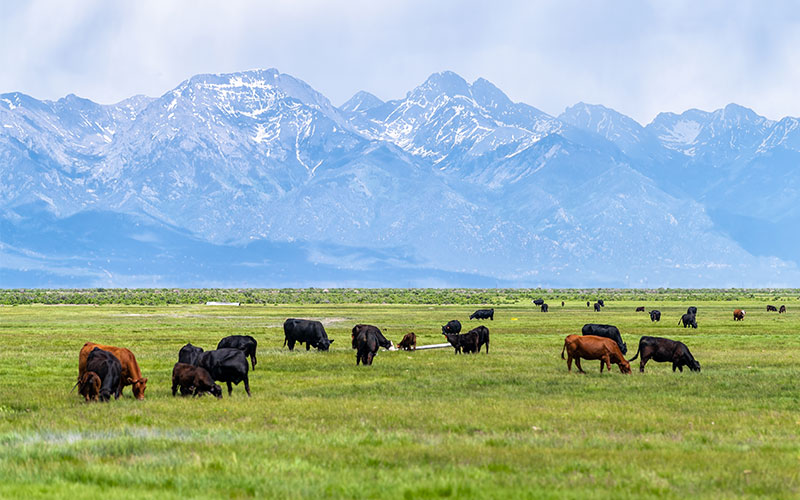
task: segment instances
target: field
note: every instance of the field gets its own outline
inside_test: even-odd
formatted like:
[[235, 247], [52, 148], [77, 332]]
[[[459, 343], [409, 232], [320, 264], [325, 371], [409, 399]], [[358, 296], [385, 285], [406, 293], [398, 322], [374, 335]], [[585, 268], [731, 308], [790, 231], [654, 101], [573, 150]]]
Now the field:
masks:
[[[29, 305], [14, 294], [16, 306], [0, 306], [0, 498], [98, 498], [101, 494], [121, 498], [581, 498], [800, 498], [800, 304], [794, 291], [778, 298], [767, 292], [734, 296], [693, 294], [691, 302], [674, 295], [659, 296], [657, 302], [619, 294], [598, 314], [586, 308], [585, 294], [566, 295], [566, 307], [549, 297], [550, 313], [540, 313], [522, 293], [495, 302], [495, 321], [482, 321], [492, 330], [490, 355], [454, 356], [452, 349], [379, 353], [372, 367], [357, 367], [349, 342], [354, 323], [375, 324], [395, 343], [408, 331], [417, 332], [420, 344], [442, 343], [440, 326], [452, 318], [469, 326], [468, 315], [485, 304], [321, 303], [306, 304], [254, 303], [231, 308], [196, 305]], [[685, 342], [702, 365], [702, 373], [673, 373], [669, 364], [648, 363], [647, 372], [622, 375], [616, 367], [601, 376], [598, 361], [584, 362], [585, 375], [569, 373], [560, 355], [564, 337], [590, 321], [618, 325], [633, 357], [640, 335], [662, 336]], [[224, 335], [252, 334], [259, 342], [258, 366], [250, 373], [253, 398], [247, 398], [241, 385], [235, 387], [231, 398], [172, 398], [170, 376], [179, 348], [188, 341], [211, 350]], [[127, 387], [122, 399], [106, 404], [85, 404], [71, 388], [76, 378], [78, 349], [88, 340], [132, 348], [149, 383], [145, 401], [134, 401]], [[281, 324], [288, 316], [321, 319], [334, 343], [331, 352], [286, 351]], [[675, 324], [688, 305], [698, 306], [698, 330], [685, 330]], [[640, 304], [663, 311], [660, 324], [633, 310]], [[766, 313], [766, 303], [787, 304], [788, 314]], [[732, 321], [732, 310], [738, 306], [749, 311], [743, 323]]]

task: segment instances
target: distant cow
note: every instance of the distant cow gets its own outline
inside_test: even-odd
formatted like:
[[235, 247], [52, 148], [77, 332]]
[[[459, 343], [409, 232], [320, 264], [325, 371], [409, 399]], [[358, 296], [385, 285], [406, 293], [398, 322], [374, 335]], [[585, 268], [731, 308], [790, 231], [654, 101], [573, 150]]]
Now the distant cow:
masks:
[[590, 307], [590, 301], [587, 301], [586, 304], [587, 307]]
[[786, 313], [786, 307], [785, 305], [781, 305], [779, 310], [779, 314]]
[[406, 350], [408, 351], [412, 350], [416, 350], [417, 338], [414, 332], [411, 332], [406, 334], [403, 338], [400, 343], [397, 344], [398, 349]]
[[123, 388], [128, 385], [132, 385], [132, 393], [136, 399], [143, 400], [148, 378], [143, 378], [134, 354], [128, 348], [97, 344], [88, 341], [82, 348], [79, 355], [79, 380], [87, 370], [85, 368], [89, 353], [96, 347], [104, 351], [109, 352], [117, 358], [121, 365], [121, 379]]
[[697, 324], [695, 315], [687, 313], [682, 315], [683, 316], [679, 319], [678, 326], [682, 323], [684, 328], [691, 327], [697, 329]]
[[467, 335], [475, 333], [477, 336], [477, 352], [480, 352], [482, 346], [485, 345], [486, 347], [485, 351], [488, 355], [489, 349], [490, 333], [488, 328], [484, 326], [479, 326], [474, 329], [470, 330]]
[[605, 307], [604, 300], [602, 299], [598, 299], [597, 302], [601, 307]]
[[78, 382], [79, 390], [79, 394], [84, 397], [86, 402], [97, 401], [98, 399], [102, 382], [99, 376], [94, 371], [86, 371]]
[[565, 350], [568, 355], [567, 361], [568, 371], [571, 371], [572, 360], [574, 359], [579, 372], [584, 373], [580, 364], [580, 358], [589, 360], [596, 359], [601, 359], [601, 374], [605, 365], [610, 372], [612, 363], [617, 364], [623, 374], [631, 374], [630, 365], [621, 352], [616, 342], [607, 338], [595, 336], [587, 336], [569, 335], [565, 339], [561, 355], [563, 360]]
[[641, 353], [640, 372], [644, 372], [644, 367], [648, 360], [652, 359], [657, 362], [673, 362], [673, 372], [677, 369], [683, 372], [683, 366], [687, 366], [692, 371], [701, 372], [700, 363], [695, 360], [686, 345], [680, 342], [658, 337], [643, 336], [640, 340], [636, 355], [628, 361], [633, 362]]
[[535, 299], [534, 301], [533, 299], [533, 304], [537, 305], [538, 306], [542, 306], [540, 305], [544, 304], [544, 300], [542, 299]]
[[562, 308], [563, 307], [565, 306], [565, 302], [563, 300], [561, 303]]
[[457, 320], [450, 320], [446, 325], [442, 326], [442, 334], [457, 334], [461, 332], [462, 327], [461, 323]]
[[364, 365], [371, 365], [379, 347], [383, 347], [387, 349], [392, 348], [392, 343], [386, 339], [378, 328], [372, 325], [358, 324], [353, 327], [352, 332], [352, 348], [357, 350], [357, 366], [360, 362]]
[[493, 321], [494, 309], [480, 309], [475, 311], [469, 318], [470, 320], [475, 319], [489, 319]]
[[733, 317], [735, 321], [742, 321], [746, 315], [746, 311], [745, 311], [741, 309], [735, 309], [733, 313]]
[[179, 362], [174, 365], [172, 377], [172, 395], [175, 396], [179, 386], [182, 397], [192, 393], [194, 397], [208, 392], [218, 398], [222, 398], [222, 390], [220, 386], [213, 381], [211, 376], [206, 369], [188, 364]]
[[257, 348], [257, 343], [256, 339], [248, 335], [233, 335], [221, 339], [217, 346], [217, 349], [224, 348], [232, 348], [241, 350], [245, 355], [246, 357], [250, 357], [252, 369], [255, 369], [257, 362], [256, 354]]
[[646, 310], [647, 309], [643, 306], [640, 306], [636, 308], [635, 312], [645, 312]]
[[696, 316], [697, 312], [697, 307], [693, 306], [691, 306], [687, 308], [687, 314], [694, 315]]
[[320, 352], [329, 350], [330, 346], [334, 341], [329, 339], [325, 330], [321, 322], [312, 320], [289, 318], [283, 324], [285, 336], [284, 346], [288, 346], [290, 351], [294, 349], [296, 342], [301, 344], [306, 342], [306, 350], [309, 351], [311, 347], [317, 348]]
[[543, 312], [545, 313], [549, 311], [549, 307], [548, 304], [545, 303], [541, 305], [541, 312]]
[[248, 374], [248, 366], [247, 359], [242, 351], [238, 349], [226, 348], [203, 352], [199, 357], [197, 365], [198, 366], [208, 371], [214, 381], [226, 382], [229, 396], [232, 394], [232, 383], [237, 385], [243, 381], [247, 395], [251, 397]]
[[659, 322], [661, 317], [661, 312], [658, 310], [653, 310], [649, 312], [651, 318], [651, 322]]
[[205, 351], [202, 348], [194, 346], [190, 343], [188, 343], [182, 347], [179, 352], [178, 362], [193, 365], [197, 365], [200, 355]]
[[777, 312], [778, 310], [775, 306], [771, 305], [767, 305], [766, 308], [767, 312]]
[[[473, 330], [466, 334], [455, 334], [443, 333], [448, 341], [455, 349], [455, 354], [464, 353], [477, 353], [479, 337], [478, 333]], [[487, 351], [488, 353], [488, 346]]]
[[627, 346], [623, 341], [618, 328], [614, 325], [596, 324], [585, 324], [582, 328], [582, 335], [587, 336], [587, 335], [598, 336], [614, 340], [617, 344], [622, 354], [627, 354]]
[[593, 307], [595, 312], [600, 312], [601, 308], [601, 305], [598, 303], [594, 303]]
[[[112, 395], [117, 399], [120, 397], [123, 385], [122, 380], [122, 367], [117, 357], [110, 352], [95, 347], [86, 355], [85, 373], [94, 373], [100, 379], [101, 384], [98, 390], [98, 399], [103, 402], [109, 401]], [[81, 379], [84, 378], [82, 374]]]

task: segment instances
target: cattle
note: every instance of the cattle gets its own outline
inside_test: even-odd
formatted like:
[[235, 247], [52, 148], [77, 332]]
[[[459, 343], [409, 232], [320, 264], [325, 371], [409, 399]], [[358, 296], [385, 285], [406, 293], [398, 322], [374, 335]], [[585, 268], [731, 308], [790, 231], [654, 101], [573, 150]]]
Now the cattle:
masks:
[[283, 324], [285, 336], [284, 346], [288, 346], [290, 351], [294, 350], [295, 343], [306, 344], [306, 350], [309, 351], [311, 347], [317, 348], [320, 352], [329, 350], [330, 346], [334, 341], [329, 339], [325, 330], [321, 322], [312, 320], [289, 318]]
[[645, 312], [646, 308], [644, 306], [640, 306], [636, 308], [635, 312]]
[[545, 312], [544, 313], [548, 312], [549, 308], [548, 304], [545, 303], [541, 305], [541, 312]]
[[734, 321], [742, 321], [746, 315], [746, 311], [740, 309], [736, 309], [735, 311], [734, 309], [733, 315]]
[[213, 380], [221, 382], [226, 382], [229, 396], [232, 394], [232, 383], [237, 385], [243, 381], [247, 395], [251, 397], [248, 374], [248, 362], [243, 352], [238, 349], [226, 348], [203, 352], [198, 359], [197, 366], [206, 369]]
[[[472, 330], [466, 334], [455, 334], [443, 333], [448, 341], [455, 349], [455, 354], [464, 353], [466, 354], [471, 353], [476, 353], [478, 348], [479, 334], [474, 330]], [[487, 348], [487, 354], [488, 352], [488, 346]]]
[[587, 308], [590, 307], [590, 301], [587, 301], [586, 304]]
[[564, 307], [565, 306], [565, 302], [563, 300], [561, 303], [561, 307]]
[[397, 344], [397, 348], [408, 351], [412, 350], [416, 350], [417, 338], [414, 332], [411, 332], [406, 334], [403, 338], [400, 343]]
[[695, 315], [687, 313], [683, 314], [679, 320], [678, 325], [682, 323], [684, 328], [691, 327], [697, 329], [697, 324]]
[[771, 305], [767, 305], [766, 308], [767, 312], [777, 312], [778, 310], [775, 306]]
[[532, 301], [534, 305], [540, 306], [545, 303], [543, 299], [536, 299]]
[[649, 314], [651, 318], [651, 322], [660, 322], [661, 316], [661, 312], [658, 310], [650, 310]]
[[136, 399], [143, 400], [148, 378], [143, 378], [139, 367], [135, 357], [131, 351], [126, 348], [97, 344], [90, 342], [86, 342], [82, 348], [79, 355], [79, 380], [86, 371], [86, 361], [90, 352], [96, 347], [111, 353], [117, 358], [120, 363], [122, 368], [121, 379], [123, 388], [128, 385], [132, 385], [132, 393]]
[[475, 319], [489, 319], [493, 321], [494, 309], [480, 309], [475, 311], [469, 318], [470, 320]]
[[358, 324], [353, 327], [352, 332], [352, 348], [357, 350], [357, 366], [361, 363], [366, 366], [372, 364], [374, 356], [377, 354], [379, 346], [388, 349], [392, 348], [392, 343], [386, 339], [379, 329], [373, 325]]
[[616, 342], [622, 354], [627, 354], [627, 346], [623, 341], [618, 328], [614, 325], [596, 324], [585, 324], [582, 328], [582, 335], [586, 336], [588, 335], [608, 338]]
[[211, 376], [207, 370], [203, 368], [184, 363], [179, 362], [174, 365], [172, 377], [172, 395], [175, 396], [179, 386], [182, 397], [191, 394], [197, 396], [205, 393], [209, 393], [220, 399], [222, 398], [222, 390], [220, 386], [214, 382]]
[[695, 360], [686, 345], [680, 342], [658, 337], [642, 336], [640, 340], [636, 355], [628, 361], [633, 362], [641, 353], [640, 372], [644, 372], [645, 365], [648, 360], [652, 359], [657, 362], [673, 362], [672, 368], [673, 372], [678, 369], [682, 372], [685, 365], [692, 371], [701, 372], [700, 363]]
[[[122, 377], [122, 367], [117, 357], [110, 352], [97, 347], [93, 347], [86, 357], [86, 361], [84, 367], [84, 374], [89, 373], [94, 373], [99, 377], [101, 384], [98, 390], [98, 400], [104, 402], [109, 401], [112, 395], [117, 399], [120, 397], [123, 386]], [[80, 378], [83, 379], [83, 373]]]
[[486, 347], [485, 351], [487, 355], [489, 351], [490, 332], [488, 328], [484, 326], [479, 326], [474, 329], [470, 330], [466, 335], [473, 334], [473, 333], [477, 335], [477, 352], [480, 352], [482, 346], [485, 345]]
[[602, 299], [598, 299], [597, 302], [601, 307], [605, 307], [604, 300]]
[[78, 382], [79, 390], [79, 394], [84, 397], [85, 401], [89, 402], [98, 400], [101, 384], [102, 383], [100, 377], [94, 371], [86, 371]]
[[697, 312], [697, 307], [693, 306], [691, 306], [687, 308], [687, 314], [694, 315], [696, 316]]
[[250, 357], [252, 369], [254, 370], [257, 363], [256, 353], [257, 347], [257, 343], [256, 339], [248, 335], [233, 335], [221, 339], [217, 346], [217, 349], [224, 348], [232, 348], [241, 350], [245, 355], [246, 357]]
[[593, 307], [595, 312], [600, 312], [601, 308], [601, 305], [598, 303], [594, 303]]
[[584, 373], [580, 364], [580, 358], [589, 360], [596, 359], [601, 359], [601, 374], [605, 365], [610, 372], [612, 362], [618, 365], [622, 374], [631, 374], [630, 365], [621, 352], [616, 342], [607, 338], [596, 336], [588, 336], [568, 335], [565, 339], [561, 355], [563, 360], [565, 350], [568, 355], [567, 361], [568, 371], [571, 371], [572, 360], [574, 359], [579, 372]]
[[188, 343], [180, 349], [179, 353], [178, 362], [193, 365], [197, 365], [199, 357], [204, 351], [202, 348], [194, 346], [190, 343]]
[[450, 320], [446, 325], [442, 326], [442, 334], [457, 334], [461, 332], [462, 327], [461, 323], [457, 320]]
[[779, 310], [779, 314], [787, 313], [786, 312], [786, 307], [785, 305], [781, 305]]

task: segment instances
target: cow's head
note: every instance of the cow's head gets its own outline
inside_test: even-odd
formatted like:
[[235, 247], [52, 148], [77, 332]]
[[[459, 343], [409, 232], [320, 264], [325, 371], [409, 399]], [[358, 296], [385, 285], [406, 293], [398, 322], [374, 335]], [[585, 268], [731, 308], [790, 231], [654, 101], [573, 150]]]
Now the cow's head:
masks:
[[214, 396], [219, 399], [222, 399], [222, 390], [219, 384], [214, 383], [209, 391]]
[[144, 399], [144, 394], [146, 387], [147, 382], [148, 378], [141, 378], [137, 380], [133, 380], [132, 378], [128, 377], [127, 382], [132, 386], [132, 390], [133, 394], [137, 399], [142, 400]]
[[618, 364], [621, 373], [626, 374], [631, 374], [631, 372], [630, 365], [628, 361], [624, 359], [621, 359]]
[[333, 340], [331, 340], [323, 338], [323, 339], [319, 340], [317, 344], [317, 349], [321, 351], [325, 351], [329, 350], [330, 346], [333, 342]]
[[81, 378], [79, 382], [80, 387], [78, 392], [85, 397], [86, 402], [93, 401], [97, 401], [101, 385], [101, 378], [94, 372], [86, 372]]
[[687, 364], [691, 371], [700, 372], [701, 368], [700, 363], [690, 356], [689, 362], [685, 364]]

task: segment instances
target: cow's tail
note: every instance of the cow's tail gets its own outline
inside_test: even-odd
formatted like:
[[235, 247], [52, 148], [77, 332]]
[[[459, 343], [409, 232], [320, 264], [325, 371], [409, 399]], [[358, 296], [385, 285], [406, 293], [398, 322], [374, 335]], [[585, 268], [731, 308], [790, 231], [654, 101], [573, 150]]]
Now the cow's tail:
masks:
[[641, 344], [637, 347], [637, 351], [634, 357], [628, 360], [629, 363], [635, 360], [639, 356]]
[[567, 341], [565, 339], [564, 344], [564, 345], [562, 349], [561, 356], [562, 359], [565, 359], [564, 353], [567, 345]]
[[683, 318], [681, 318], [683, 317], [679, 318], [679, 320], [677, 324], [680, 325], [682, 321]]
[[283, 346], [286, 347], [288, 339], [288, 337], [285, 337], [285, 338]]
[[75, 385], [74, 385], [70, 391], [70, 395], [74, 390], [80, 383], [80, 379], [78, 379], [78, 380]]

